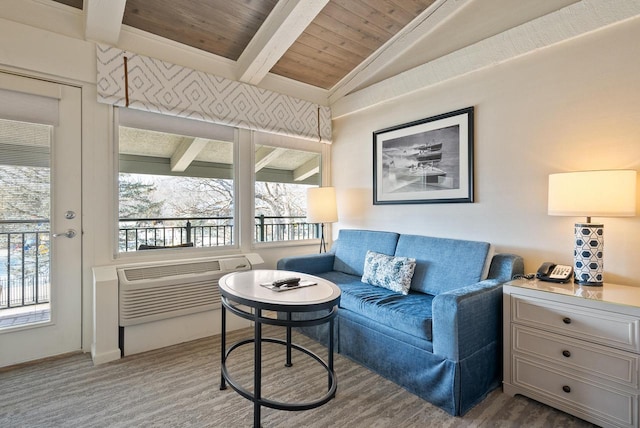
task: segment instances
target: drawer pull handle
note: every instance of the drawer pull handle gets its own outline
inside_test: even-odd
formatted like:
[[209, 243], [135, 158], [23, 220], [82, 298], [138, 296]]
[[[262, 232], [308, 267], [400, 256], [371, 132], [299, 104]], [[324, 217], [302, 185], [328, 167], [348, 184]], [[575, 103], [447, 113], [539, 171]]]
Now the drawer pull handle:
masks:
[[567, 324], [571, 324], [571, 318], [567, 317], [564, 317], [563, 320], [564, 323]]
[[565, 393], [570, 393], [571, 391], [571, 390], [570, 386], [564, 385], [562, 388]]
[[563, 350], [562, 353], [563, 356], [569, 358], [571, 356], [571, 352], [568, 350]]

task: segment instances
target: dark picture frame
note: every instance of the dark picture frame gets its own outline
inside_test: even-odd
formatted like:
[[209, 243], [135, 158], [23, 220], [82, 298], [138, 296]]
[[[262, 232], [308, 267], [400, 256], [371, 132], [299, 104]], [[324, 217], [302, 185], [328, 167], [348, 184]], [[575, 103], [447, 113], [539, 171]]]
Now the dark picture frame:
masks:
[[473, 159], [474, 137], [474, 106], [399, 125], [373, 132], [373, 205], [396, 204], [449, 203], [472, 203], [474, 194], [474, 163]]

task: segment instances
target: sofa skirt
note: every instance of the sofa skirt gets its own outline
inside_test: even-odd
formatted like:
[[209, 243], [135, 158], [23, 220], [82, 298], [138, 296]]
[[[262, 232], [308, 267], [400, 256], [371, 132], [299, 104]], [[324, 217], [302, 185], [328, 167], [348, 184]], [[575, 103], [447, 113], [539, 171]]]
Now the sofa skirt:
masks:
[[400, 339], [393, 337], [390, 329], [384, 332], [371, 320], [349, 311], [340, 311], [338, 337], [340, 353], [399, 385], [414, 394], [455, 416], [464, 414], [483, 399], [500, 384], [500, 365], [498, 344], [490, 344], [475, 354], [461, 361], [452, 361], [431, 352], [431, 344], [426, 342], [423, 346], [408, 343], [404, 337]]

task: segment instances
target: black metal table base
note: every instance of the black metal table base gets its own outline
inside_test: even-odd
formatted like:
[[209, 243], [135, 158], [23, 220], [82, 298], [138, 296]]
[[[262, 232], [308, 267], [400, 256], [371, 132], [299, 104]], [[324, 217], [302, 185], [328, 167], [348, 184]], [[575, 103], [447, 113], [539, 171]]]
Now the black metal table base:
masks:
[[[254, 428], [260, 428], [261, 406], [280, 410], [295, 411], [307, 410], [319, 407], [334, 398], [337, 390], [337, 380], [333, 366], [334, 337], [333, 330], [337, 307], [331, 309], [326, 316], [309, 320], [293, 320], [289, 310], [286, 319], [276, 319], [262, 317], [262, 307], [258, 305], [253, 307], [254, 313], [246, 312], [234, 305], [223, 295], [222, 302], [221, 362], [221, 378], [220, 389], [224, 390], [228, 384], [243, 397], [254, 403]], [[307, 355], [324, 367], [328, 375], [327, 393], [322, 397], [312, 401], [301, 403], [287, 403], [268, 399], [262, 396], [262, 346], [264, 342], [284, 345], [286, 349], [285, 367], [292, 367], [291, 349], [295, 349]], [[329, 337], [328, 362], [326, 363], [315, 353], [291, 342], [291, 326], [300, 326], [317, 325], [329, 322]], [[254, 389], [253, 393], [242, 386], [232, 377], [227, 368], [226, 363], [232, 352], [240, 347], [249, 344], [254, 344]], [[226, 314], [227, 310], [243, 318], [248, 319], [254, 322], [254, 337], [236, 342], [227, 349], [226, 344]], [[262, 337], [262, 324], [278, 325], [286, 327], [286, 340], [266, 337]]]

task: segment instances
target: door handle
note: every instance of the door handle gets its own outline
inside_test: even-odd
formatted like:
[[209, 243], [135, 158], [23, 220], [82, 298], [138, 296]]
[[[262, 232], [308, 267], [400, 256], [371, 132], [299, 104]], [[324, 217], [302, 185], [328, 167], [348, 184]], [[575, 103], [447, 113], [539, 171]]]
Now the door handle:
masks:
[[70, 229], [63, 233], [58, 233], [51, 235], [55, 238], [61, 237], [72, 238], [76, 236], [77, 232], [73, 229]]

